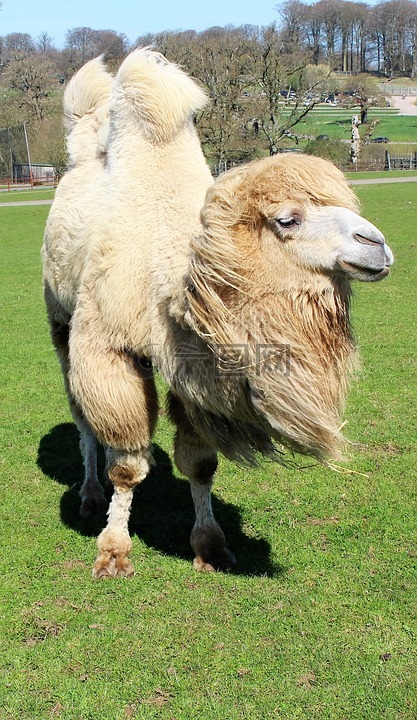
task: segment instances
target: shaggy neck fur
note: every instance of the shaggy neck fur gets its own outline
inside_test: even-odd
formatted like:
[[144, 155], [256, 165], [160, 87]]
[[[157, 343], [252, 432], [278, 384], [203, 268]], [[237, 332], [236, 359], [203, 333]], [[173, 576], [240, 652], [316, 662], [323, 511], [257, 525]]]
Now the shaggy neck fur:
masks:
[[[267, 435], [293, 450], [322, 458], [329, 457], [338, 458], [343, 440], [340, 430], [342, 413], [350, 377], [357, 361], [348, 319], [349, 297], [345, 288], [331, 286], [319, 293], [312, 290], [296, 289], [272, 295], [266, 294], [252, 302], [248, 297], [241, 298], [240, 309], [236, 304], [233, 312], [224, 305], [222, 319], [212, 309], [213, 287], [207, 287], [206, 300], [191, 275], [187, 298], [189, 306], [188, 321], [213, 352], [227, 389], [227, 396], [223, 411], [226, 416], [231, 414], [227, 405], [232, 397], [236, 399], [241, 409], [233, 408], [234, 418], [262, 428]], [[238, 299], [236, 290], [229, 293], [229, 301]]]

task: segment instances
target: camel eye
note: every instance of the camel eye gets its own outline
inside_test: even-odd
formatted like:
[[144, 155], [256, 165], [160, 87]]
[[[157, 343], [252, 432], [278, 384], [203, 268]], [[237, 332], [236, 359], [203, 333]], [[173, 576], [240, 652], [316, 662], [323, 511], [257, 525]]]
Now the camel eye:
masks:
[[288, 218], [277, 218], [276, 221], [281, 228], [289, 228], [293, 226], [297, 226], [300, 225], [300, 220], [292, 217]]

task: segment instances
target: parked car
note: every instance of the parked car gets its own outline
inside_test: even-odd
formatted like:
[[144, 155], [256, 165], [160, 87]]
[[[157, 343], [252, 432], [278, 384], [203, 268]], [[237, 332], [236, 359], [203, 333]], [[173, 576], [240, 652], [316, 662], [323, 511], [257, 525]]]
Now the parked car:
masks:
[[377, 137], [373, 139], [370, 141], [373, 143], [387, 143], [389, 142], [389, 138], [385, 137]]

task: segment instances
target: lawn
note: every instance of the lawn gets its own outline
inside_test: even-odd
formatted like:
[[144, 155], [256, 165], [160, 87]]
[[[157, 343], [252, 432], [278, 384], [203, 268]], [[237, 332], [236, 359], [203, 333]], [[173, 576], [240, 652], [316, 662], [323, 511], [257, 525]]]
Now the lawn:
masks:
[[417, 222], [414, 184], [358, 187], [365, 215], [383, 230], [397, 258], [391, 277], [379, 284], [356, 285], [353, 320], [364, 364], [348, 402], [346, 433], [352, 442], [345, 465], [352, 473], [337, 472], [303, 461], [305, 469], [289, 470], [264, 462], [258, 470], [240, 469], [222, 459], [215, 484], [214, 508], [240, 564], [235, 573], [204, 575], [193, 572], [188, 538], [193, 518], [188, 486], [172, 466], [172, 430], [162, 410], [155, 442], [158, 465], [136, 494], [131, 525], [136, 576], [132, 580], [92, 581], [90, 570], [96, 554], [95, 537], [105, 518], [89, 523], [78, 518], [78, 493], [82, 472], [77, 435], [71, 423], [58, 366], [49, 342], [41, 293], [39, 250], [48, 207], [0, 208], [2, 349], [1, 382], [2, 442], [1, 577], [0, 720], [152, 720], [270, 720], [415, 720], [417, 715], [416, 658], [416, 527], [415, 368], [416, 248], [414, 232]]
[[[324, 112], [311, 112], [295, 128], [296, 132], [316, 136], [323, 134], [331, 138], [350, 140], [352, 115], [359, 110], [355, 109], [348, 111], [339, 111], [336, 107]], [[373, 137], [388, 137], [391, 142], [417, 143], [417, 116], [401, 116], [392, 112], [385, 112], [377, 108], [369, 110], [368, 117], [369, 122], [378, 118], [379, 122], [373, 133]], [[363, 125], [360, 129], [361, 134], [365, 133], [367, 126]]]
[[20, 190], [14, 189], [6, 192], [0, 192], [0, 203], [21, 202], [26, 201], [46, 199], [53, 199], [55, 191], [52, 189]]
[[390, 178], [398, 178], [417, 177], [417, 168], [416, 170], [412, 170], [372, 171], [363, 171], [345, 172], [346, 177], [351, 180], [357, 180], [364, 179], [368, 180], [375, 179], [382, 179], [386, 180]]

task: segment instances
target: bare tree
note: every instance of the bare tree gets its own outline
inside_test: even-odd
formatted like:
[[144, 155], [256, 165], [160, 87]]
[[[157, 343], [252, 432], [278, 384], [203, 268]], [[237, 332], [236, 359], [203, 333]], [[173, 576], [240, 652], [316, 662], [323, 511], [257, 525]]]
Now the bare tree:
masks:
[[304, 25], [307, 43], [307, 50], [311, 52], [311, 57], [313, 64], [318, 65], [320, 59], [322, 32], [322, 23], [319, 10], [316, 4], [305, 6]]
[[368, 111], [371, 106], [384, 105], [385, 99], [379, 88], [377, 81], [371, 76], [367, 74], [360, 74], [349, 77], [342, 86], [345, 93], [343, 103], [345, 107], [353, 108], [359, 105], [360, 109], [360, 123], [365, 125], [368, 121]]
[[239, 145], [243, 145], [243, 130], [246, 122], [244, 93], [248, 82], [246, 70], [247, 52], [246, 41], [243, 34], [233, 29], [212, 28], [200, 34], [194, 46], [190, 70], [192, 75], [200, 80], [208, 91], [210, 102], [199, 118], [198, 127], [200, 138], [209, 156], [213, 152], [215, 163], [221, 165], [230, 155], [233, 147], [235, 156]]
[[36, 48], [40, 53], [47, 54], [52, 54], [56, 52], [56, 49], [54, 45], [53, 38], [45, 30], [39, 34], [36, 44]]
[[304, 28], [306, 13], [306, 5], [299, 0], [286, 0], [281, 5], [275, 6], [282, 20], [283, 31], [282, 40], [283, 48], [287, 52], [291, 52], [294, 50], [299, 50], [300, 46], [304, 44]]
[[278, 143], [283, 137], [292, 135], [292, 130], [308, 113], [317, 103], [328, 80], [328, 71], [324, 74], [308, 68], [307, 55], [294, 52], [286, 56], [282, 53], [282, 38], [275, 24], [262, 29], [257, 43], [253, 45], [250, 67], [253, 83], [259, 87], [258, 114], [259, 130], [267, 142], [269, 153], [273, 156], [278, 150]]
[[94, 57], [96, 49], [95, 35], [95, 31], [88, 27], [78, 27], [68, 31], [66, 35], [66, 40], [65, 47], [72, 52], [76, 59], [76, 61], [80, 66], [88, 60]]
[[12, 33], [4, 36], [4, 53], [6, 61], [15, 60], [20, 60], [33, 53], [35, 49], [33, 41], [30, 35], [26, 33]]
[[98, 30], [93, 32], [93, 38], [92, 36], [94, 51], [94, 55], [105, 54], [117, 58], [123, 58], [128, 52], [129, 43], [126, 35], [122, 33], [118, 33], [112, 30]]
[[40, 121], [47, 115], [50, 105], [52, 90], [57, 86], [51, 61], [46, 56], [38, 55], [29, 56], [10, 62], [7, 74], [10, 88], [17, 90], [17, 100], [20, 108], [24, 108], [28, 111], [28, 116]]
[[316, 6], [321, 18], [323, 28], [326, 41], [327, 58], [330, 70], [334, 69], [336, 64], [336, 45], [338, 37], [340, 24], [340, 14], [341, 4], [340, 0], [319, 0]]
[[378, 62], [379, 70], [391, 78], [397, 73], [414, 75], [415, 71], [415, 56], [417, 29], [417, 18], [416, 3], [409, 0], [390, 0], [376, 5], [372, 13], [372, 29], [377, 40], [378, 52]]
[[416, 3], [410, 3], [411, 6], [408, 15], [408, 27], [407, 31], [409, 52], [410, 56], [410, 77], [413, 78], [417, 75], [417, 7]]
[[143, 36], [139, 36], [135, 42], [135, 46], [139, 47], [143, 47], [151, 45], [165, 56], [171, 61], [179, 64], [188, 72], [195, 75], [194, 62], [194, 54], [196, 46], [199, 44], [199, 34], [193, 30], [188, 30], [184, 31], [173, 31], [154, 34], [149, 33]]

